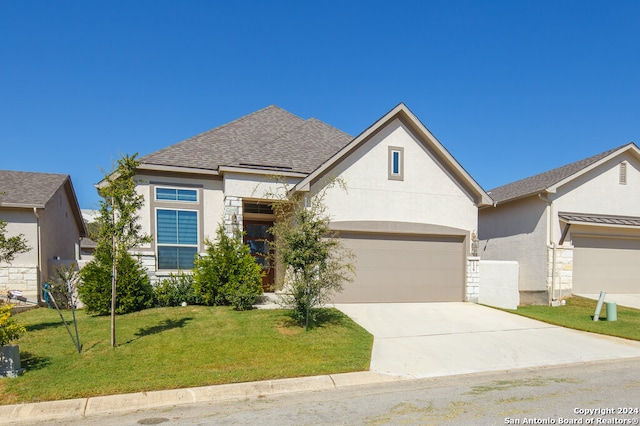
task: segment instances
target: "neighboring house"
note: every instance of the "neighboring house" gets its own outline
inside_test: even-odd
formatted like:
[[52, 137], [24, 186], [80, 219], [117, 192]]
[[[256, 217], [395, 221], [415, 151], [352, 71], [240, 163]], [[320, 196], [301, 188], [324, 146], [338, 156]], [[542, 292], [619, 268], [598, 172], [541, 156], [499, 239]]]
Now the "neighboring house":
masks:
[[473, 300], [477, 299], [477, 282], [471, 290], [466, 286], [472, 233], [477, 229], [477, 208], [493, 203], [490, 198], [404, 104], [400, 104], [354, 138], [316, 119], [302, 119], [274, 105], [140, 158], [136, 189], [147, 199], [141, 214], [142, 229], [153, 236], [153, 242], [139, 250], [153, 280], [177, 271], [191, 269], [195, 254], [204, 252], [206, 238], [214, 238], [217, 226], [223, 223], [227, 230], [240, 229], [245, 232], [245, 241], [267, 273], [263, 285], [271, 289], [281, 272], [272, 266], [267, 255], [271, 235], [267, 232], [275, 220], [267, 194], [282, 191], [284, 181], [290, 190], [315, 193], [332, 178], [341, 177], [348, 191], [330, 188], [325, 201], [335, 229], [348, 247], [355, 251], [356, 280], [334, 299], [340, 302], [391, 302]]
[[[97, 247], [97, 243], [87, 236], [82, 238], [80, 239], [80, 257], [78, 263], [79, 267], [81, 268], [94, 259], [93, 258], [94, 254]], [[90, 225], [98, 221], [99, 214], [99, 210], [87, 209], [82, 209], [81, 212], [85, 225], [87, 228], [87, 235], [90, 233]]]
[[42, 285], [53, 271], [53, 266], [63, 262], [76, 261], [79, 256], [79, 239], [87, 234], [72, 183], [69, 175], [12, 171], [0, 171], [0, 218], [7, 223], [7, 236], [24, 235], [31, 250], [26, 253], [17, 255], [11, 264], [0, 263], [0, 291], [9, 290], [21, 290], [31, 293], [36, 293], [39, 301], [41, 297]]
[[603, 290], [609, 293], [636, 293], [640, 291], [640, 178], [640, 150], [635, 144], [630, 143], [583, 160], [491, 190], [489, 194], [495, 201], [495, 207], [482, 208], [479, 212], [480, 255], [483, 259], [518, 260], [520, 267], [519, 288], [522, 303], [546, 303], [572, 294], [593, 294]]

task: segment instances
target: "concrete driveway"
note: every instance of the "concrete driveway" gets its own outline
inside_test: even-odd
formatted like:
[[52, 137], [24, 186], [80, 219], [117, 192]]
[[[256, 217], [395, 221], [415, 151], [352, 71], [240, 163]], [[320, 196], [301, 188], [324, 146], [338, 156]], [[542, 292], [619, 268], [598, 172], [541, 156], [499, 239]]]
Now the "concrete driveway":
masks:
[[397, 376], [419, 378], [533, 367], [622, 358], [640, 357], [640, 342], [626, 340], [562, 328], [475, 304], [461, 303], [337, 304], [337, 308], [349, 316], [374, 336], [374, 342], [370, 370], [375, 372]]

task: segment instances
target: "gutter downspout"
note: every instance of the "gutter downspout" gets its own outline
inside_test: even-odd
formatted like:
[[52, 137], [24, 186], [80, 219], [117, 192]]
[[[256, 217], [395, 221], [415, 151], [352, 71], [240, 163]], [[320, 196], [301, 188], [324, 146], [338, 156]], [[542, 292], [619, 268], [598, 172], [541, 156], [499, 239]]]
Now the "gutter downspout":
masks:
[[548, 237], [549, 241], [547, 247], [552, 249], [552, 260], [551, 283], [551, 291], [549, 295], [549, 305], [552, 306], [554, 301], [556, 300], [555, 295], [556, 272], [557, 246], [556, 242], [554, 241], [553, 224], [553, 201], [547, 198], [541, 193], [539, 193], [538, 196], [542, 201], [548, 204], [549, 210], [547, 218], [548, 233]]
[[40, 217], [37, 211], [37, 207], [33, 207], [33, 211], [36, 218], [37, 228], [37, 301], [39, 306], [42, 302], [42, 287], [41, 278], [42, 274], [41, 253], [41, 236]]

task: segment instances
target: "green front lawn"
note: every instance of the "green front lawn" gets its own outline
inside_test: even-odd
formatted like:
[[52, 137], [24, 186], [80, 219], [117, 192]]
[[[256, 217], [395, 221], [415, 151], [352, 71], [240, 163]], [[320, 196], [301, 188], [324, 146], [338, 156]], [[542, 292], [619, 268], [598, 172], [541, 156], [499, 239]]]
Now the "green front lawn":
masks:
[[640, 310], [625, 307], [617, 306], [617, 321], [606, 321], [606, 303], [604, 304], [598, 322], [592, 321], [598, 301], [574, 296], [568, 299], [565, 306], [552, 307], [548, 306], [522, 306], [515, 310], [508, 310], [510, 312], [552, 324], [574, 329], [608, 335], [635, 340], [640, 340]]
[[[22, 366], [27, 372], [19, 378], [0, 378], [0, 404], [8, 404], [209, 385], [368, 370], [373, 337], [336, 309], [323, 310], [323, 323], [307, 331], [293, 324], [284, 310], [255, 310], [238, 312], [226, 307], [188, 306], [184, 307], [152, 309], [116, 317], [118, 347], [110, 347], [110, 317], [90, 317], [82, 311], [77, 312], [82, 353], [78, 354], [56, 311], [44, 308], [32, 310], [15, 316], [16, 320], [27, 328], [27, 332], [17, 343], [20, 347]], [[71, 319], [70, 312], [66, 312], [67, 321]]]

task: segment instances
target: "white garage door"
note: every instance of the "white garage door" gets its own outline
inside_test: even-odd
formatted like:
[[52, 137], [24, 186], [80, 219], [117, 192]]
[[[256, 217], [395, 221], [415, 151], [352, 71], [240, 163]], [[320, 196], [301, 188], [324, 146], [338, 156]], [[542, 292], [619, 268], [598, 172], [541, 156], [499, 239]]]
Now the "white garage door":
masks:
[[640, 240], [634, 239], [583, 237], [573, 237], [574, 248], [573, 293], [579, 294], [599, 293], [602, 289], [608, 293], [636, 293], [640, 291]]
[[346, 246], [356, 254], [355, 265], [356, 273], [354, 282], [346, 284], [343, 292], [333, 299], [337, 303], [410, 302], [462, 301], [464, 297], [465, 255], [463, 237], [418, 236], [371, 234], [341, 233], [340, 237]]

